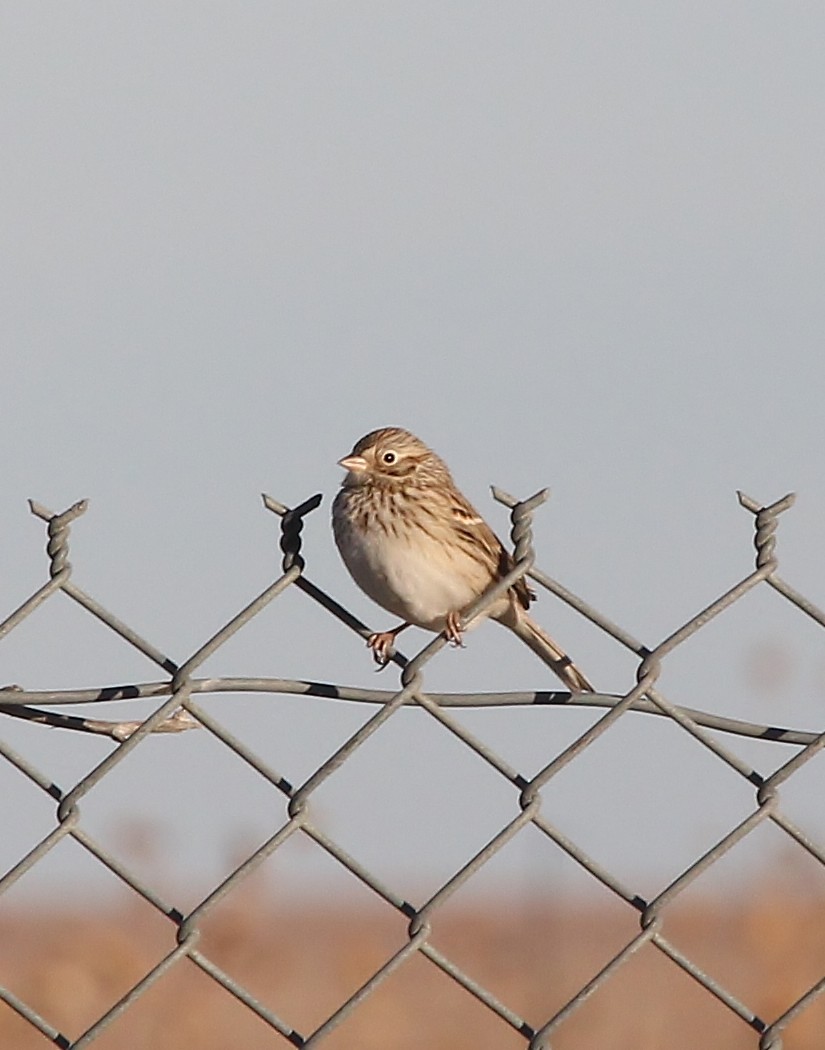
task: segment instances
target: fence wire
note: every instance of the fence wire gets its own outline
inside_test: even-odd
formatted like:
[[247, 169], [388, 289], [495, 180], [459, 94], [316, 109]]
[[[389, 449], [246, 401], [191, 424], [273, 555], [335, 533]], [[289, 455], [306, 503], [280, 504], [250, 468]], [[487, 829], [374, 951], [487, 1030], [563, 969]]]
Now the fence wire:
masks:
[[[793, 494], [765, 507], [739, 492], [739, 502], [754, 517], [755, 570], [653, 647], [648, 647], [534, 566], [531, 526], [533, 512], [546, 498], [546, 491], [521, 502], [494, 488], [494, 498], [510, 508], [515, 558], [514, 572], [467, 611], [467, 619], [481, 611], [506, 587], [524, 573], [638, 658], [636, 681], [625, 693], [572, 695], [558, 691], [438, 694], [426, 691], [423, 672], [447, 640], [439, 634], [410, 660], [395, 652], [400, 678], [399, 689], [367, 689], [338, 684], [264, 678], [197, 678], [202, 663], [287, 589], [297, 587], [350, 630], [367, 639], [372, 631], [306, 574], [301, 539], [304, 518], [322, 503], [319, 494], [291, 509], [265, 495], [263, 504], [279, 518], [283, 573], [180, 665], [75, 584], [68, 556], [70, 527], [88, 508], [84, 500], [57, 514], [32, 501], [31, 512], [46, 523], [49, 579], [0, 624], [0, 640], [55, 594], [63, 593], [158, 667], [163, 677], [126, 686], [33, 692], [13, 683], [0, 689], [0, 713], [54, 727], [108, 736], [116, 745], [84, 778], [64, 790], [0, 738], [0, 755], [57, 803], [55, 827], [0, 878], [1, 895], [68, 836], [171, 923], [168, 953], [81, 1034], [71, 1038], [9, 988], [0, 988], [0, 999], [56, 1047], [85, 1049], [171, 969], [188, 961], [262, 1020], [273, 1031], [273, 1044], [317, 1048], [394, 972], [414, 956], [423, 957], [522, 1037], [529, 1050], [547, 1050], [568, 1019], [645, 945], [652, 945], [751, 1030], [759, 1050], [781, 1050], [783, 1031], [825, 991], [825, 974], [779, 1016], [764, 1019], [669, 939], [665, 932], [664, 914], [680, 894], [737, 844], [768, 820], [792, 842], [825, 867], [825, 846], [813, 840], [781, 810], [779, 788], [823, 747], [825, 734], [761, 725], [675, 705], [657, 688], [663, 659], [756, 586], [768, 586], [823, 628], [825, 613], [778, 576], [774, 541], [779, 516], [793, 504]], [[425, 901], [413, 902], [400, 895], [313, 821], [312, 795], [374, 734], [404, 706], [418, 707], [495, 771], [513, 790], [513, 815], [487, 843]], [[755, 790], [749, 814], [650, 900], [607, 870], [558, 828], [542, 809], [542, 788], [630, 711], [671, 719], [701, 747], [732, 769]], [[407, 941], [313, 1031], [298, 1031], [289, 1019], [290, 1003], [264, 1003], [205, 954], [200, 945], [202, 922], [215, 906], [293, 836], [306, 836], [407, 921]], [[187, 914], [175, 907], [83, 828], [79, 806], [84, 797], [152, 733], [193, 729], [205, 729], [286, 798], [286, 821]], [[522, 1016], [431, 943], [438, 910], [529, 823], [638, 916], [638, 931], [551, 1016]], [[301, 784], [294, 785], [200, 706], [203, 695], [238, 692], [300, 694], [374, 705], [374, 714]], [[596, 707], [605, 713], [533, 776], [524, 776], [452, 715], [453, 708], [535, 704]], [[55, 706], [154, 697], [162, 701], [145, 720], [115, 722], [60, 713]], [[719, 732], [795, 746], [794, 754], [765, 777], [718, 737]]]

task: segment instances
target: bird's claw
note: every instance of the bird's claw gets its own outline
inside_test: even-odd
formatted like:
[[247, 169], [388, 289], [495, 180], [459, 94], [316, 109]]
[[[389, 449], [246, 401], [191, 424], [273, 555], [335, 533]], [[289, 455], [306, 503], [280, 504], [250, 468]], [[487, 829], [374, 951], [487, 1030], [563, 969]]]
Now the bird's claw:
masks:
[[394, 651], [394, 644], [396, 632], [392, 631], [378, 632], [371, 634], [367, 640], [367, 647], [371, 650], [374, 661], [379, 665], [379, 669], [383, 669], [390, 661]]
[[455, 611], [447, 614], [445, 621], [444, 634], [447, 641], [457, 648], [463, 647], [461, 617], [460, 613]]

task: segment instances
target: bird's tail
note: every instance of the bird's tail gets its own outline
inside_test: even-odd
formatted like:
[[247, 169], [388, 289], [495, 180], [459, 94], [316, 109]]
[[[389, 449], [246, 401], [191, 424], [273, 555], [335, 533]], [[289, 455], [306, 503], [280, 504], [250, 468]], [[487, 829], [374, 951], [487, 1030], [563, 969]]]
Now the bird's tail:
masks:
[[509, 628], [546, 664], [573, 693], [594, 692], [594, 688], [587, 678], [549, 635], [521, 608], [513, 604], [509, 609], [507, 614], [499, 621]]

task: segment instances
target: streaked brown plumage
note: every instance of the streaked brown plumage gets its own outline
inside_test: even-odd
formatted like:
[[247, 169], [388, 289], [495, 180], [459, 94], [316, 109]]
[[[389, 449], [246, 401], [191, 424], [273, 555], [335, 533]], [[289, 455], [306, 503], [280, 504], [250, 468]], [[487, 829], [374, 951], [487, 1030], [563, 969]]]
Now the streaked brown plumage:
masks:
[[[420, 440], [403, 428], [386, 427], [367, 434], [339, 464], [348, 471], [333, 505], [332, 517], [335, 540], [347, 568], [360, 588], [375, 602], [404, 621], [398, 628], [371, 636], [369, 644], [378, 663], [386, 663], [396, 635], [410, 624], [444, 633], [453, 642], [460, 643], [460, 614], [488, 588], [513, 568], [513, 559], [487, 524], [457, 488], [445, 463]], [[483, 614], [513, 630], [574, 692], [593, 691], [590, 683], [555, 642], [530, 617], [526, 611], [535, 596], [522, 577]]]

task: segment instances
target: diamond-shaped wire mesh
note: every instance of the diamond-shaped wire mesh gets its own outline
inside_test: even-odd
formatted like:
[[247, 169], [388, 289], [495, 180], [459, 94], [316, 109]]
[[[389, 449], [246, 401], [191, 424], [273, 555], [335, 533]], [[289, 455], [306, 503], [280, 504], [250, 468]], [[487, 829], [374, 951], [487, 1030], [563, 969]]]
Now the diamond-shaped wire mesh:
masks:
[[[254, 1015], [267, 1033], [268, 1045], [320, 1046], [343, 1031], [354, 1014], [381, 1000], [382, 990], [404, 967], [427, 966], [429, 978], [448, 983], [450, 995], [471, 996], [484, 1023], [505, 1027], [510, 1038], [531, 1049], [548, 1048], [569, 1029], [585, 1000], [630, 976], [640, 952], [650, 953], [692, 980], [696, 996], [713, 997], [748, 1040], [739, 1044], [777, 1050], [788, 1025], [806, 1012], [825, 988], [825, 974], [800, 989], [771, 1016], [764, 1017], [704, 966], [702, 954], [686, 947], [691, 938], [680, 937], [674, 904], [701, 875], [762, 826], [772, 826], [790, 845], [825, 866], [825, 850], [781, 809], [779, 789], [821, 750], [825, 735], [747, 723], [672, 704], [658, 687], [663, 660], [709, 622], [757, 586], [770, 587], [823, 628], [825, 614], [778, 576], [774, 547], [778, 516], [794, 502], [791, 495], [765, 508], [740, 493], [740, 504], [755, 517], [756, 569], [656, 646], [647, 647], [534, 566], [530, 520], [545, 493], [520, 502], [494, 489], [495, 498], [511, 508], [516, 565], [512, 573], [465, 613], [469, 619], [525, 573], [638, 658], [636, 681], [620, 693], [573, 696], [564, 692], [435, 694], [425, 690], [425, 667], [447, 640], [438, 635], [410, 661], [395, 653], [401, 683], [397, 690], [258, 678], [197, 678], [197, 671], [208, 657], [290, 587], [298, 588], [349, 629], [367, 639], [370, 629], [307, 577], [301, 550], [302, 520], [322, 502], [317, 495], [292, 510], [265, 496], [266, 507], [280, 517], [284, 572], [180, 665], [144, 639], [74, 583], [68, 556], [69, 527], [87, 509], [84, 501], [57, 515], [32, 502], [31, 511], [48, 524], [49, 580], [0, 625], [0, 640], [42, 604], [61, 592], [156, 665], [164, 676], [158, 681], [111, 688], [33, 692], [11, 684], [0, 691], [0, 710], [6, 715], [64, 729], [107, 735], [115, 748], [76, 784], [59, 785], [0, 739], [0, 755], [56, 803], [56, 821], [0, 879], [0, 895], [69, 839], [130, 889], [167, 930], [166, 947], [93, 1021], [70, 1035], [11, 988], [0, 988], [0, 998], [44, 1043], [77, 1050], [92, 1045], [121, 1016], [135, 1009], [181, 967], [189, 967], [234, 998], [243, 1019]], [[543, 790], [616, 723], [636, 720], [636, 711], [666, 719], [754, 794], [748, 813], [649, 900], [596, 860], [559, 828], [543, 806]], [[510, 811], [484, 844], [425, 900], [409, 900], [348, 849], [315, 817], [313, 795], [404, 707], [415, 707], [486, 767], [510, 798]], [[185, 913], [97, 840], [84, 825], [79, 804], [154, 732], [178, 732], [202, 728], [284, 802], [285, 818], [265, 841], [244, 855], [231, 873]], [[395, 917], [397, 930], [362, 966], [361, 982], [344, 998], [330, 1005], [318, 995], [311, 1009], [261, 989], [220, 965], [202, 942], [205, 920], [268, 859], [295, 840], [314, 842], [334, 866], [349, 872], [382, 910]], [[448, 901], [526, 829], [563, 855], [582, 875], [600, 886], [634, 921], [634, 929], [606, 930], [601, 960], [551, 1012], [538, 1006], [528, 1014], [506, 995], [507, 981], [482, 981], [477, 974], [489, 971], [465, 951], [447, 950], [436, 931], [449, 924]], [[202, 696], [234, 692], [295, 693], [371, 705], [373, 712], [303, 783], [293, 784], [202, 706]], [[455, 709], [519, 705], [590, 706], [604, 713], [533, 775], [526, 776], [455, 716]], [[112, 723], [40, 707], [153, 697], [161, 701], [147, 719]], [[727, 741], [738, 736], [766, 740], [794, 751], [768, 776], [761, 775]], [[507, 960], [508, 975], [516, 982], [527, 978], [529, 931], [521, 931]], [[300, 938], [323, 941], [335, 931], [306, 917]], [[312, 980], [302, 982], [301, 997], [312, 999]], [[667, 1035], [649, 1045], [668, 1045]], [[725, 936], [720, 922], [714, 936]]]

